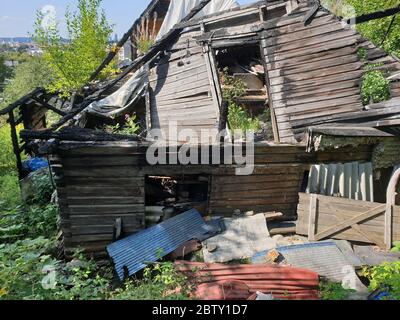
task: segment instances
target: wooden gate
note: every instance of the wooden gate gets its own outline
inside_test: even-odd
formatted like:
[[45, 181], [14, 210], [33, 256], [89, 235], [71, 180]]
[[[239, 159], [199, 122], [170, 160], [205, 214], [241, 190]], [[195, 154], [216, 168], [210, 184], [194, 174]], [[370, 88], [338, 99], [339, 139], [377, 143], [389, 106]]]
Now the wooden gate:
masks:
[[[297, 231], [298, 234], [307, 235], [310, 241], [316, 241], [328, 238], [332, 238], [372, 243], [376, 244], [382, 248], [390, 247], [392, 240], [400, 240], [400, 206], [392, 206], [392, 217], [389, 219], [391, 223], [386, 223], [386, 204], [348, 199], [344, 198], [324, 196], [316, 194], [299, 193], [299, 197]], [[386, 239], [389, 235], [390, 240]]]

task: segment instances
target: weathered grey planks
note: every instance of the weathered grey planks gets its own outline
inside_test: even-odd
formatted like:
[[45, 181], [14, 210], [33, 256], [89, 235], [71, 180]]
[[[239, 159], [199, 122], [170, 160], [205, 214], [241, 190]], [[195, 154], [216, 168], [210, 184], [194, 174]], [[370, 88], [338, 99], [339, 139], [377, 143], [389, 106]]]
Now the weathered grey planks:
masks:
[[[298, 220], [296, 230], [298, 234], [308, 235], [318, 240], [328, 237], [338, 239], [357, 241], [370, 243], [374, 243], [384, 248], [385, 222], [384, 218], [385, 204], [334, 197], [311, 194], [299, 193], [299, 203], [297, 211], [298, 215]], [[400, 207], [394, 206], [393, 214], [392, 237], [394, 241], [400, 239]], [[309, 234], [310, 210], [310, 202], [313, 195], [318, 199], [318, 205], [316, 209], [316, 217], [313, 235]]]
[[[361, 37], [357, 32], [341, 22], [331, 14], [322, 11], [318, 11], [311, 23], [305, 27], [303, 19], [313, 5], [302, 2], [299, 8], [288, 14], [264, 22], [261, 26], [262, 42], [270, 83], [271, 101], [277, 121], [280, 140], [286, 142], [293, 142], [302, 138], [306, 127], [323, 119], [347, 114], [351, 117], [353, 112], [361, 111], [363, 107], [360, 97], [360, 85], [362, 77], [365, 72], [364, 65], [370, 63], [382, 63], [379, 70], [395, 72], [400, 69], [400, 62]], [[392, 97], [397, 97], [400, 93], [395, 82], [391, 82], [391, 89]], [[360, 47], [365, 49], [365, 54], [361, 55]]]
[[211, 93], [210, 72], [206, 65], [206, 59], [201, 46], [195, 43], [194, 36], [199, 35], [199, 31], [192, 31], [183, 33], [175, 44], [171, 44], [171, 50], [175, 52], [169, 57], [165, 58], [156, 66], [150, 71], [150, 107], [151, 129], [162, 129], [168, 138], [168, 128], [170, 121], [176, 122], [179, 129], [184, 129], [189, 128], [199, 133], [201, 129], [215, 129], [218, 122], [219, 112], [214, 101]]

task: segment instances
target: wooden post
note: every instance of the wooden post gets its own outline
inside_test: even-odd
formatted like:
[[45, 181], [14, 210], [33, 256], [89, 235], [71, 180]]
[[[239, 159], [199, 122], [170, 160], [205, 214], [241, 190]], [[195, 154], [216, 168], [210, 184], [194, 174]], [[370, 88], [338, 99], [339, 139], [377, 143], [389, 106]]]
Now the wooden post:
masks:
[[9, 120], [11, 135], [12, 142], [13, 146], [13, 150], [16, 158], [16, 162], [19, 178], [20, 179], [22, 179], [22, 164], [18, 140], [18, 136], [17, 134], [15, 120], [14, 116], [13, 111], [9, 111]]
[[270, 88], [271, 88], [268, 69], [264, 51], [263, 44], [265, 44], [264, 34], [263, 33], [263, 38], [260, 42], [260, 50], [265, 74], [266, 86], [267, 93], [268, 97], [268, 102], [271, 116], [271, 120], [273, 132], [274, 140], [277, 144], [278, 143], [280, 142], [279, 131], [277, 123], [277, 121], [273, 104], [273, 101], [271, 92]]
[[386, 197], [386, 201], [385, 224], [385, 240], [386, 250], [390, 250], [392, 246], [392, 227], [393, 213], [393, 209], [395, 204], [396, 188], [400, 178], [400, 166], [395, 167], [391, 178], [388, 185]]
[[318, 203], [317, 194], [310, 194], [311, 198], [310, 199], [309, 221], [308, 230], [308, 240], [313, 241], [315, 240], [315, 224], [317, 213], [317, 207]]

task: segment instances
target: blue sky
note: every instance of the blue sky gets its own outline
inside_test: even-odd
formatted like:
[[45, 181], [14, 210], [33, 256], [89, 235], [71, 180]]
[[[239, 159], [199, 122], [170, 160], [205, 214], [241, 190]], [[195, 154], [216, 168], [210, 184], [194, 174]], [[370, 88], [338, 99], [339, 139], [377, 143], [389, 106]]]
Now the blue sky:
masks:
[[[36, 11], [47, 5], [54, 7], [57, 19], [60, 23], [61, 30], [66, 29], [62, 21], [68, 4], [73, 10], [76, 6], [76, 0], [0, 0], [0, 37], [17, 37], [26, 36], [32, 31], [36, 13]], [[114, 30], [120, 37], [130, 27], [132, 23], [146, 7], [150, 0], [103, 0], [103, 4], [108, 20], [115, 25]], [[237, 0], [241, 4], [254, 2], [257, 0]]]

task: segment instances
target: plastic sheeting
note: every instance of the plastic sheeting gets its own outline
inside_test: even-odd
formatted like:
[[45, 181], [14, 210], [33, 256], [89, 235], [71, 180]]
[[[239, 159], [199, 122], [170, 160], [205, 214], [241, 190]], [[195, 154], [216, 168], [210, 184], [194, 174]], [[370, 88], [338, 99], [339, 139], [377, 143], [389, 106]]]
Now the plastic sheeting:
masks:
[[[157, 36], [157, 40], [163, 36], [178, 23], [189, 14], [192, 9], [196, 6], [199, 5], [202, 0], [171, 0], [170, 6], [168, 11], [165, 17], [162, 25]], [[194, 17], [194, 19], [199, 18], [203, 16], [230, 9], [239, 6], [237, 2], [233, 0], [213, 0], [208, 4], [198, 13]]]
[[[95, 114], [107, 117], [114, 117], [123, 115], [134, 103], [144, 95], [145, 89], [148, 83], [148, 69], [143, 68], [138, 71], [118, 90], [109, 96], [99, 101], [94, 102], [88, 106], [86, 110], [88, 113]], [[170, 6], [158, 35], [157, 40], [167, 33], [175, 24], [180, 22], [191, 10], [201, 2], [201, 0], [172, 0]], [[235, 0], [212, 0], [208, 5], [195, 16], [195, 18], [229, 9], [238, 6]]]
[[100, 101], [96, 101], [89, 105], [87, 109], [88, 113], [98, 114], [107, 117], [114, 117], [119, 116], [123, 114], [128, 110], [130, 106], [143, 96], [146, 87], [148, 83], [148, 67], [142, 67], [118, 90]]
[[[205, 241], [203, 251], [204, 261], [208, 263], [222, 262], [226, 262], [234, 260], [238, 260], [251, 257], [258, 252], [275, 248], [276, 245], [274, 240], [269, 235], [264, 214], [259, 214], [250, 217], [232, 218], [225, 218], [224, 223], [227, 230], [222, 233]], [[210, 252], [207, 250], [212, 246], [217, 250]]]

